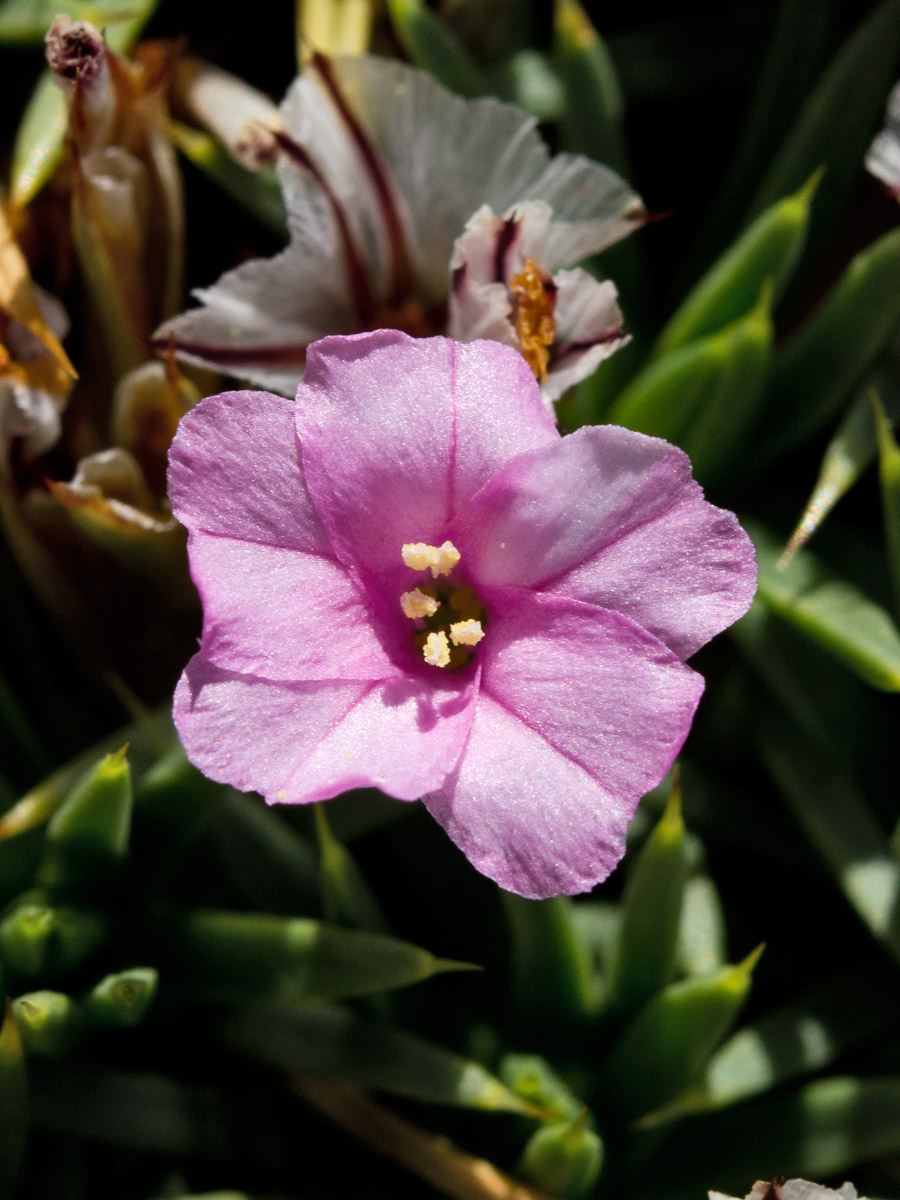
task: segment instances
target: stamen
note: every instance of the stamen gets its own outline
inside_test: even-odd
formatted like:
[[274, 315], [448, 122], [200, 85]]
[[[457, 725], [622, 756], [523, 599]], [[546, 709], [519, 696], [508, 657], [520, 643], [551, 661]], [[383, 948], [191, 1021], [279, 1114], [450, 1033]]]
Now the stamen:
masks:
[[513, 303], [513, 322], [521, 353], [528, 363], [539, 382], [546, 383], [550, 349], [556, 330], [555, 310], [556, 288], [552, 281], [545, 281], [535, 260], [529, 256], [525, 263], [525, 269], [511, 280], [509, 285]]
[[437, 552], [435, 548], [423, 543], [403, 544], [401, 552], [404, 564], [411, 569], [418, 571], [423, 571], [427, 569], [436, 561], [435, 556]]
[[440, 575], [449, 576], [452, 571], [458, 564], [461, 557], [459, 552], [451, 542], [445, 541], [438, 550], [438, 559], [436, 565], [431, 567], [434, 578]]
[[417, 588], [412, 591], [403, 593], [400, 598], [401, 606], [405, 616], [411, 619], [418, 619], [430, 617], [436, 613], [440, 606], [440, 601]]
[[406, 566], [417, 571], [430, 570], [433, 578], [443, 575], [449, 575], [460, 560], [460, 554], [450, 541], [445, 541], [442, 546], [436, 547], [423, 543], [404, 544], [401, 549], [403, 561]]
[[423, 645], [423, 654], [425, 662], [436, 667], [444, 668], [449, 665], [451, 656], [450, 648], [447, 636], [443, 631], [429, 633]]
[[478, 644], [484, 636], [484, 630], [479, 620], [471, 619], [450, 624], [450, 639], [455, 646], [465, 645], [474, 646]]

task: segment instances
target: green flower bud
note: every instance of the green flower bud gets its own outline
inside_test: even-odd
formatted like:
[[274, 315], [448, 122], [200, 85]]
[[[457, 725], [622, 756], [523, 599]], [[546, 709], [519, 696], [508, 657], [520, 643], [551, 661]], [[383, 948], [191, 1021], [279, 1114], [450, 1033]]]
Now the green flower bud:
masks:
[[99, 913], [72, 907], [52, 907], [45, 904], [28, 902], [17, 905], [0, 923], [0, 954], [10, 973], [28, 979], [56, 973], [64, 973], [88, 958], [104, 940], [107, 932], [107, 921]]
[[158, 972], [153, 968], [133, 968], [119, 973], [108, 975], [93, 988], [83, 1002], [88, 1020], [98, 1025], [113, 1027], [128, 1027], [137, 1025], [143, 1021], [155, 998], [158, 984]]
[[83, 1015], [78, 1004], [70, 996], [55, 991], [41, 990], [18, 997], [13, 1003], [15, 1017], [26, 1051], [30, 1054], [45, 1058], [54, 1058], [62, 1056], [75, 1046], [83, 1030]]
[[548, 1125], [537, 1130], [528, 1141], [519, 1164], [517, 1172], [558, 1200], [581, 1200], [592, 1192], [600, 1173], [603, 1159], [603, 1144], [599, 1136], [586, 1125], [585, 1112], [570, 1123]]

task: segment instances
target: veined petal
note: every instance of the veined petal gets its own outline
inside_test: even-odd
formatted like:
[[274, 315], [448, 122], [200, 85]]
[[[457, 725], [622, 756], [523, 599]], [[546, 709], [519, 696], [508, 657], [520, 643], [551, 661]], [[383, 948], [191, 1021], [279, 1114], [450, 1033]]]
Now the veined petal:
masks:
[[[372, 178], [371, 163], [365, 162], [345, 114], [328, 88], [333, 76], [343, 101], [346, 92], [343, 65], [356, 59], [326, 59], [325, 74], [316, 69], [315, 61], [291, 85], [279, 112], [286, 136], [303, 149], [325, 180], [347, 223], [351, 237], [369, 267], [368, 281], [374, 295], [381, 300], [387, 299], [393, 246], [377, 184], [386, 184], [390, 192], [389, 205], [402, 214], [402, 203], [380, 153], [378, 141], [369, 127], [369, 103], [360, 106], [351, 94], [347, 94], [351, 119], [368, 139], [367, 150], [377, 157], [376, 180]], [[333, 211], [320, 210], [313, 221], [309, 203], [310, 176], [284, 156], [278, 166], [292, 239], [305, 246], [320, 240], [323, 226], [327, 226], [335, 243], [332, 263], [344, 262]], [[401, 237], [407, 238], [405, 217], [401, 216]]]
[[395, 331], [379, 331], [347, 339], [323, 339], [310, 354], [305, 384], [299, 389], [296, 416], [305, 477], [314, 503], [336, 551], [346, 564], [372, 572], [399, 595], [410, 575], [400, 558], [401, 545], [420, 542], [440, 546], [449, 519], [509, 457], [560, 439], [541, 402], [536, 383], [524, 360], [512, 349], [485, 341], [462, 346], [446, 339], [416, 340]]
[[274, 682], [221, 670], [199, 654], [191, 660], [175, 692], [174, 719], [189, 759], [210, 777], [243, 790], [260, 790], [269, 802], [307, 802], [329, 798], [351, 787], [376, 786], [398, 799], [412, 799], [440, 785], [460, 753], [469, 729], [477, 679], [474, 675], [452, 678], [434, 687], [399, 678], [377, 683], [323, 681], [294, 683]]
[[514, 206], [501, 216], [496, 215], [488, 205], [483, 205], [467, 221], [464, 232], [455, 242], [451, 262], [452, 270], [464, 265], [470, 280], [480, 283], [508, 282], [523, 269], [527, 258], [532, 257], [543, 267], [545, 243], [553, 213], [549, 206], [541, 201], [531, 201]]
[[598, 252], [626, 236], [646, 220], [646, 211], [639, 196], [612, 170], [583, 156], [560, 154], [550, 159], [540, 177], [521, 191], [518, 201], [543, 200], [552, 208], [554, 218], [547, 232], [544, 266], [551, 271], [572, 265], [590, 254]]
[[701, 488], [691, 478], [689, 461], [682, 451], [666, 442], [613, 426], [584, 428], [556, 443], [512, 460], [483, 487], [448, 529], [447, 537], [466, 548], [475, 577], [484, 585], [528, 587], [612, 609], [639, 623], [684, 659], [746, 611], [755, 590], [756, 572], [752, 545], [734, 516], [705, 502]]
[[191, 531], [202, 531], [333, 558], [330, 545], [305, 485], [294, 421], [294, 402], [264, 392], [226, 392], [204, 400], [182, 418], [171, 448], [168, 491], [175, 516]]
[[373, 617], [363, 597], [342, 566], [329, 558], [223, 536], [198, 533], [192, 535], [190, 547], [191, 574], [206, 605], [201, 651], [212, 663], [230, 670], [281, 681], [333, 679], [380, 680], [397, 672], [376, 635]]
[[475, 866], [505, 888], [533, 898], [584, 892], [606, 877], [624, 854], [626, 827], [641, 796], [661, 780], [684, 741], [703, 688], [703, 680], [655, 638], [621, 615], [561, 598], [502, 591], [491, 596], [489, 633], [483, 645], [482, 684], [465, 753], [442, 789], [425, 798], [429, 809]]
[[518, 349], [518, 343], [511, 320], [511, 304], [508, 289], [504, 283], [479, 283], [470, 278], [467, 267], [463, 265], [454, 272], [448, 315], [448, 333], [453, 339], [464, 342], [485, 339], [496, 341]]
[[550, 351], [547, 382], [541, 388], [545, 401], [556, 401], [565, 391], [593, 373], [597, 366], [630, 339], [624, 331], [624, 318], [617, 302], [617, 290], [610, 281], [599, 282], [585, 270], [560, 270], [553, 278], [557, 288], [555, 308], [556, 332]]
[[471, 215], [484, 203], [497, 214], [524, 200], [544, 200], [564, 224], [553, 234], [547, 266], [552, 272], [628, 234], [639, 222], [644, 210], [638, 197], [614, 171], [579, 156], [563, 155], [553, 159], [536, 129], [536, 120], [517, 107], [490, 98], [466, 100], [452, 94], [426, 73], [395, 61], [360, 56], [330, 60], [343, 91], [388, 167], [398, 196], [402, 199], [420, 284], [427, 296], [438, 299], [446, 293], [446, 267], [454, 241]]
[[352, 332], [357, 326], [348, 285], [334, 265], [339, 259], [323, 255], [321, 245], [313, 256], [298, 240], [272, 259], [254, 259], [223, 275], [214, 286], [193, 293], [203, 304], [164, 323], [154, 334], [154, 347], [163, 352], [172, 342], [179, 358], [235, 375], [293, 398], [303, 373], [307, 346], [325, 333]]

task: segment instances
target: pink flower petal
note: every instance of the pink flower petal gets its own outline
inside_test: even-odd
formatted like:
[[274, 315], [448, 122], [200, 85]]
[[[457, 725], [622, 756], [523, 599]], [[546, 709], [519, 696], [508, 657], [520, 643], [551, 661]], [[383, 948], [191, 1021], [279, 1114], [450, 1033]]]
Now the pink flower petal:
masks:
[[417, 340], [391, 330], [346, 338], [323, 339], [309, 355], [306, 383], [299, 388], [296, 415], [306, 481], [336, 551], [346, 563], [373, 572], [387, 590], [399, 588], [409, 573], [399, 559], [402, 544], [414, 542], [440, 544], [449, 519], [509, 457], [560, 440], [552, 420], [542, 405], [536, 382], [522, 357], [510, 348], [485, 341], [461, 345], [445, 339]]
[[466, 548], [475, 576], [485, 584], [534, 588], [614, 610], [639, 623], [684, 659], [746, 611], [755, 590], [756, 573], [752, 545], [733, 514], [708, 504], [690, 474], [690, 463], [681, 450], [665, 442], [613, 426], [584, 428], [567, 438], [510, 462], [487, 483], [448, 530], [448, 537]]
[[483, 644], [482, 685], [466, 750], [443, 789], [425, 798], [429, 809], [475, 866], [505, 888], [533, 898], [584, 892], [606, 877], [625, 853], [625, 829], [641, 796], [662, 778], [684, 741], [703, 688], [703, 680], [656, 639], [621, 615], [561, 598], [500, 590], [491, 595], [488, 631]]
[[299, 766], [287, 786], [286, 800], [325, 800], [353, 787], [373, 786], [400, 800], [413, 800], [441, 786], [463, 750], [473, 716], [479, 674], [472, 670], [459, 674], [441, 674], [437, 681], [406, 676], [373, 684]]
[[333, 557], [329, 543], [305, 487], [294, 423], [294, 403], [268, 393], [249, 392], [227, 392], [204, 400], [182, 419], [170, 451], [169, 494], [175, 516], [188, 528]]
[[324, 682], [276, 683], [219, 669], [199, 654], [191, 660], [175, 692], [174, 719], [188, 757], [205, 775], [243, 790], [261, 791], [269, 802], [308, 802], [332, 797], [349, 788], [374, 785], [395, 798], [410, 800], [440, 786], [461, 752], [470, 726], [477, 683], [475, 672], [448, 677], [435, 686], [413, 679], [391, 679], [380, 683]]
[[297, 551], [200, 532], [191, 538], [191, 573], [203, 599], [207, 599], [201, 651], [211, 662], [230, 670], [282, 681], [338, 679], [378, 680], [398, 672], [378, 638], [368, 604], [343, 567], [330, 559]]

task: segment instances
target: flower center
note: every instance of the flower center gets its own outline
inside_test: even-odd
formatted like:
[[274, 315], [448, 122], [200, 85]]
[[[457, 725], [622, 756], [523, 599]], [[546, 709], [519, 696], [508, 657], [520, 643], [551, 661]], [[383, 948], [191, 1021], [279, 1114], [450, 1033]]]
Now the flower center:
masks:
[[528, 256], [523, 271], [512, 278], [509, 285], [512, 298], [514, 328], [521, 352], [540, 383], [546, 382], [549, 357], [549, 348], [553, 341], [556, 328], [554, 309], [557, 289], [552, 280], [545, 279], [534, 259]]
[[400, 604], [404, 614], [415, 625], [414, 642], [428, 665], [444, 669], [456, 669], [465, 665], [484, 636], [485, 613], [472, 588], [453, 583], [450, 576], [460, 561], [460, 553], [451, 542], [447, 541], [438, 547], [420, 543], [403, 544], [401, 552], [404, 564], [413, 571], [423, 573], [430, 572], [431, 580], [425, 580], [400, 596]]

